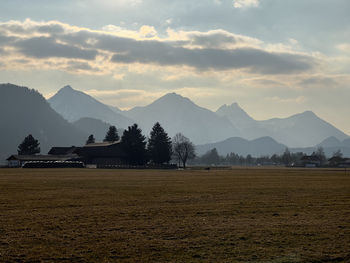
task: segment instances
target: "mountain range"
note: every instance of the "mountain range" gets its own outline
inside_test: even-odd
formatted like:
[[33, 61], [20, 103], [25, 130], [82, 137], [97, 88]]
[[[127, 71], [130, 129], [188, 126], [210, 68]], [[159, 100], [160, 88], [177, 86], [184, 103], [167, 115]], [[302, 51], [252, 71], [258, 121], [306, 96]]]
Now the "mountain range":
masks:
[[275, 118], [261, 121], [253, 119], [236, 103], [221, 106], [216, 112], [211, 111], [197, 105], [190, 100], [175, 93], [169, 93], [158, 99], [146, 106], [133, 108], [127, 111], [123, 111], [116, 107], [112, 107], [104, 104], [89, 96], [68, 86], [60, 90], [53, 97], [49, 99], [51, 106], [65, 118], [70, 121], [75, 121], [81, 118], [86, 117], [98, 119], [115, 125], [119, 128], [125, 128], [132, 123], [136, 121], [147, 135], [156, 121], [160, 122], [170, 136], [174, 136], [178, 131], [191, 139], [196, 144], [202, 144], [218, 142], [233, 137], [240, 137], [249, 140], [256, 139], [262, 137], [270, 137], [280, 143], [290, 147], [312, 147], [329, 137], [334, 137], [341, 141], [346, 140], [349, 136], [329, 123], [323, 120], [311, 111], [307, 111], [285, 118]]
[[[200, 156], [213, 149], [216, 148], [219, 155], [224, 156], [233, 152], [239, 155], [245, 156], [249, 154], [255, 157], [266, 156], [270, 156], [274, 154], [281, 154], [288, 148], [286, 145], [279, 143], [270, 137], [263, 137], [256, 139], [252, 140], [248, 140], [238, 137], [233, 137], [225, 140], [214, 143], [199, 145], [196, 146], [196, 152], [198, 156]], [[322, 142], [312, 147], [298, 148], [289, 148], [290, 151], [295, 153], [298, 152], [302, 152], [309, 155], [316, 151], [318, 147], [322, 147], [327, 157], [331, 157], [335, 151], [336, 153], [339, 149], [344, 156], [350, 156], [350, 138], [343, 141], [338, 140], [334, 137], [329, 137]]]
[[346, 134], [320, 118], [312, 112], [308, 111], [285, 118], [278, 118], [262, 121], [255, 120], [250, 116], [236, 103], [221, 106], [216, 112], [198, 106], [189, 99], [174, 93], [167, 94], [147, 106], [137, 107], [124, 111], [114, 106], [106, 105], [90, 96], [69, 86], [65, 86], [47, 101], [41, 94], [33, 90], [11, 84], [0, 84], [0, 95], [1, 139], [0, 160], [16, 152], [18, 144], [30, 133], [41, 142], [42, 153], [46, 151], [52, 146], [67, 146], [83, 144], [89, 134], [94, 134], [97, 140], [102, 140], [109, 126], [114, 125], [118, 128], [120, 133], [131, 124], [138, 123], [146, 137], [156, 121], [160, 122], [171, 137], [180, 131], [198, 146], [198, 153], [204, 153], [206, 149], [217, 147], [219, 154], [229, 151], [241, 154], [263, 155], [272, 154], [284, 150], [287, 146], [292, 149], [310, 151], [316, 146], [322, 146], [328, 151], [342, 149], [346, 153], [350, 146], [350, 139]]
[[329, 137], [334, 137], [340, 140], [344, 140], [349, 137], [344, 133], [329, 123], [323, 120], [311, 111], [307, 111], [285, 118], [275, 118], [261, 121], [252, 119], [244, 110], [239, 107], [237, 103], [235, 103], [229, 106], [225, 105], [219, 108], [216, 113], [221, 116], [225, 116], [238, 127], [241, 133], [245, 139], [254, 139], [265, 136], [269, 136], [277, 141], [290, 147], [310, 147], [315, 145]]

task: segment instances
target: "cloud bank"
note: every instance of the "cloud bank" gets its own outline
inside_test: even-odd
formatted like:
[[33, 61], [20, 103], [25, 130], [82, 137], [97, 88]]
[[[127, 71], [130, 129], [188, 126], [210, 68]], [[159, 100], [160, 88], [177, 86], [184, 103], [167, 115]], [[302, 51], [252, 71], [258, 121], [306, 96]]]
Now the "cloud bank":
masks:
[[[113, 69], [113, 65], [133, 65], [179, 67], [188, 67], [196, 71], [228, 71], [243, 70], [252, 74], [293, 74], [312, 70], [317, 64], [317, 59], [309, 54], [269, 48], [260, 40], [236, 34], [222, 30], [215, 30], [206, 32], [188, 31], [177, 31], [168, 30], [168, 35], [164, 37], [159, 37], [155, 28], [148, 26], [142, 26], [139, 31], [131, 31], [120, 28], [114, 32], [81, 28], [55, 21], [43, 22], [36, 22], [29, 20], [22, 21], [11, 21], [0, 24], [0, 50], [5, 50], [9, 53], [4, 62], [9, 61], [14, 58], [28, 59], [35, 58], [38, 66], [42, 60], [52, 59], [51, 66], [66, 62], [68, 68], [72, 69], [71, 64], [88, 63], [80, 70], [95, 71], [98, 67], [102, 71], [109, 67]], [[54, 59], [67, 59], [59, 62]]]

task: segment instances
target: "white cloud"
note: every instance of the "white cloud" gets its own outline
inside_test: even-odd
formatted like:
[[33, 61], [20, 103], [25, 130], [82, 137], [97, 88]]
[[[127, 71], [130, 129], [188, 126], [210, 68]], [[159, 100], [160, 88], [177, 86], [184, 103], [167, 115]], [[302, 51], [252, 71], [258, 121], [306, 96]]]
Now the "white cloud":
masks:
[[346, 53], [350, 53], [350, 44], [348, 43], [342, 43], [344, 44], [339, 44], [337, 47], [337, 49], [341, 51]]
[[259, 0], [234, 0], [233, 2], [233, 6], [236, 8], [241, 8], [258, 7], [259, 5]]

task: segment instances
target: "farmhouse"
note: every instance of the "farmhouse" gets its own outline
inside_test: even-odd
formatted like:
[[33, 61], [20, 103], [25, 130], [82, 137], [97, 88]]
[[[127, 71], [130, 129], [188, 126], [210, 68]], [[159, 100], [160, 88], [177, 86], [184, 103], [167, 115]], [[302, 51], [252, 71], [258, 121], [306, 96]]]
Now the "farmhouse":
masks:
[[88, 144], [84, 146], [77, 149], [76, 151], [81, 161], [88, 165], [92, 165], [96, 167], [111, 167], [126, 164], [126, 155], [123, 150], [119, 142], [104, 142], [102, 143], [96, 143]]
[[48, 155], [72, 155], [76, 154], [77, 150], [82, 147], [79, 147], [72, 146], [70, 147], [52, 147], [48, 153]]
[[309, 167], [310, 168], [315, 167], [319, 167], [321, 165], [321, 161], [319, 157], [317, 156], [312, 155], [308, 156], [306, 155], [301, 158], [302, 165], [305, 167]]
[[329, 166], [333, 167], [337, 167], [346, 168], [350, 167], [350, 158], [343, 158], [339, 156], [335, 156], [333, 157], [328, 160], [329, 164]]

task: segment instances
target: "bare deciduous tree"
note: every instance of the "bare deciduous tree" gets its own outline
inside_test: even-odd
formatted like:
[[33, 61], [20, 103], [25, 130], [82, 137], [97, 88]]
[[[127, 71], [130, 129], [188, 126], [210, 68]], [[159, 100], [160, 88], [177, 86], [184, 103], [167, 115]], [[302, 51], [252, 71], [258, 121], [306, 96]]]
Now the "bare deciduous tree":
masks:
[[182, 134], [181, 133], [177, 133], [173, 139], [173, 152], [174, 154], [176, 159], [183, 164], [183, 168], [186, 168], [186, 164], [187, 160], [192, 159], [195, 157], [195, 148], [192, 142], [186, 137]]

